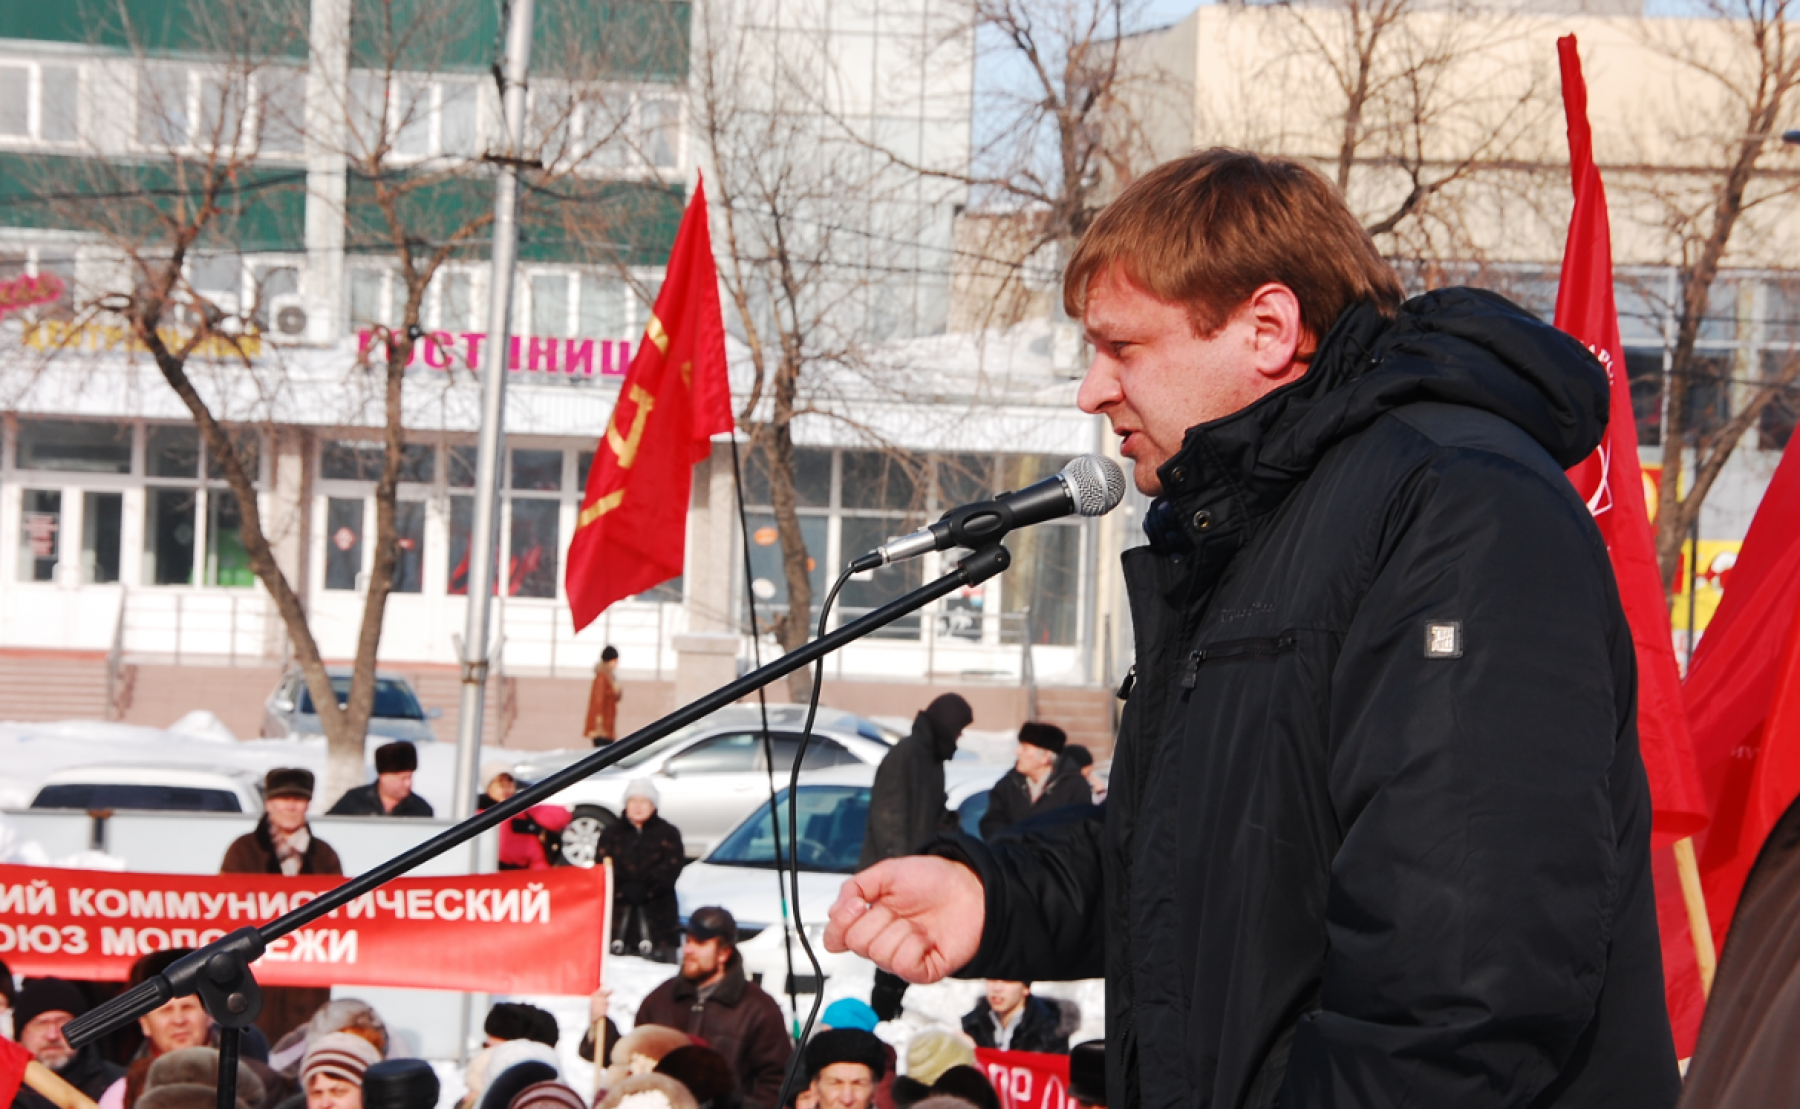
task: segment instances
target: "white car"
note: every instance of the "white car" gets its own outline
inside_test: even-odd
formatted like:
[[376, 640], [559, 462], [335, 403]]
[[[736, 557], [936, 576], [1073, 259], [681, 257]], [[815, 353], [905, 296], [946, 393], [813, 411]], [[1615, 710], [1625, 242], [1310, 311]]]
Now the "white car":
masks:
[[[790, 938], [796, 978], [792, 992], [775, 988], [785, 982], [789, 963], [782, 936], [793, 934], [782, 927], [784, 891], [777, 889], [773, 832], [765, 805], [725, 835], [706, 857], [684, 868], [676, 887], [682, 920], [699, 907], [718, 904], [731, 912], [738, 923], [741, 951], [748, 974], [757, 975], [771, 992], [813, 993], [818, 988], [799, 942]], [[854, 872], [862, 849], [874, 767], [843, 767], [810, 775], [799, 787], [797, 826], [800, 923], [826, 977], [869, 964], [855, 955], [826, 953], [821, 942], [827, 914], [847, 876]], [[946, 763], [946, 802], [966, 833], [976, 836], [991, 788], [1010, 768], [957, 760]], [[784, 857], [789, 852], [787, 790], [783, 788], [776, 801]]]
[[[707, 851], [769, 795], [771, 775], [761, 732], [761, 710], [755, 705], [733, 705], [675, 733], [553, 796], [552, 802], [572, 809], [573, 818], [562, 834], [562, 853], [565, 864], [593, 866], [600, 834], [620, 817], [626, 785], [638, 778], [650, 779], [659, 793], [658, 813], [682, 832], [685, 855], [694, 859]], [[901, 736], [896, 731], [848, 713], [821, 708], [800, 769], [805, 774], [840, 766], [876, 766]], [[785, 787], [799, 749], [805, 705], [773, 705], [768, 708], [775, 787]], [[546, 753], [516, 765], [515, 776], [521, 783], [534, 782], [594, 753], [592, 749]]]
[[263, 806], [259, 776], [246, 771], [183, 763], [98, 764], [65, 768], [48, 775], [29, 806], [33, 809], [114, 810], [146, 810], [261, 814]]

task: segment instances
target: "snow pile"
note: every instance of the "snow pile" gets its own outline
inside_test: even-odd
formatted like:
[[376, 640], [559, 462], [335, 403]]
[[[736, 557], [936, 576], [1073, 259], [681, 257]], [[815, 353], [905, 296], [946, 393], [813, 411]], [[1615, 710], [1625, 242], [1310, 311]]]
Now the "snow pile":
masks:
[[60, 859], [52, 860], [40, 844], [33, 840], [24, 840], [22, 834], [0, 815], [0, 863], [39, 866], [53, 866], [69, 869], [123, 871], [127, 868], [124, 860], [102, 852], [92, 850], [77, 852]]

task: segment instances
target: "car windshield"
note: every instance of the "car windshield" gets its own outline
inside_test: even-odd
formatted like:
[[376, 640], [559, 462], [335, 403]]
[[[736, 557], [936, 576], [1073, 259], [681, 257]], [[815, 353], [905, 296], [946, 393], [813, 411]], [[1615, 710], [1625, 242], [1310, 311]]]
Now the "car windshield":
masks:
[[[800, 870], [849, 874], [855, 872], [864, 837], [870, 793], [868, 786], [801, 786], [798, 805], [798, 864]], [[766, 806], [737, 826], [704, 860], [710, 864], [768, 868], [775, 868], [774, 825]], [[775, 802], [780, 815], [780, 836], [785, 855], [788, 848], [788, 790], [781, 790]]]
[[[423, 720], [424, 714], [407, 682], [391, 679], [377, 679], [373, 712], [375, 717]], [[340, 699], [340, 704], [348, 698], [351, 679], [347, 677], [332, 677], [331, 682], [333, 691]], [[302, 684], [298, 710], [301, 714], [315, 714], [315, 709], [309, 690]]]
[[30, 805], [33, 809], [119, 810], [166, 810], [196, 812], [243, 812], [239, 797], [232, 791], [187, 786], [113, 783], [69, 783], [48, 785], [42, 788]]

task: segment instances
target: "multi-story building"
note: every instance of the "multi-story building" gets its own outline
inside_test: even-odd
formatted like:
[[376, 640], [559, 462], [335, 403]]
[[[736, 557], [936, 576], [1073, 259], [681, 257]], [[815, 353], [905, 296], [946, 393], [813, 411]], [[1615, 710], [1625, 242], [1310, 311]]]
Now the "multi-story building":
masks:
[[[250, 25], [224, 0], [130, 0], [110, 23], [83, 22], [76, 7], [11, 5], [0, 18], [0, 535], [0, 675], [0, 717], [104, 716], [160, 725], [189, 708], [212, 708], [239, 734], [253, 734], [286, 652], [285, 633], [243, 552], [240, 511], [177, 396], [105, 309], [105, 296], [130, 293], [133, 268], [126, 216], [182, 199], [181, 167], [236, 156], [231, 217], [189, 251], [183, 280], [241, 328], [195, 352], [190, 373], [254, 457], [261, 515], [328, 659], [352, 656], [370, 560], [382, 406], [364, 366], [407, 293], [371, 170], [413, 180], [417, 238], [459, 237], [421, 301], [422, 341], [406, 380], [407, 453], [399, 491], [400, 564], [381, 640], [381, 666], [411, 674], [452, 735], [479, 406], [474, 372], [488, 311], [485, 236], [464, 233], [492, 204], [484, 153], [504, 148], [492, 64], [498, 5], [442, 0], [430, 26], [392, 27], [389, 14], [425, 20], [433, 5], [386, 6], [381, 0], [293, 0], [291, 27]], [[786, 603], [773, 552], [766, 481], [748, 472], [749, 535], [740, 537], [728, 444], [697, 470], [685, 577], [617, 605], [582, 635], [571, 633], [561, 574], [586, 477], [696, 171], [713, 164], [696, 122], [695, 51], [730, 40], [791, 64], [813, 50], [838, 95], [810, 106], [819, 132], [846, 136], [814, 157], [873, 156], [872, 136], [942, 163], [968, 159], [973, 39], [944, 38], [921, 0], [853, 6], [776, 3], [721, 7], [711, 37], [698, 33], [699, 5], [648, 0], [638, 5], [540, 5], [528, 141], [541, 164], [525, 197], [500, 505], [499, 689], [490, 693], [489, 735], [535, 746], [576, 743], [587, 678], [604, 643], [622, 650], [629, 723], [670, 707], [690, 656], [749, 658], [745, 596], [768, 608]], [[956, 188], [887, 182], [868, 202], [857, 263], [880, 274], [859, 297], [894, 389], [857, 376], [828, 390], [843, 408], [798, 422], [800, 511], [820, 594], [829, 568], [952, 502], [1036, 478], [1101, 440], [1044, 364], [944, 338]], [[1025, 681], [1093, 686], [1104, 678], [1108, 624], [1090, 582], [1105, 535], [1091, 524], [1061, 524], [1019, 541], [1020, 569], [834, 659], [826, 702], [903, 714], [949, 684], [973, 692], [986, 726], [1007, 727], [1025, 713]], [[872, 606], [936, 567], [936, 558], [845, 589], [846, 612]]]

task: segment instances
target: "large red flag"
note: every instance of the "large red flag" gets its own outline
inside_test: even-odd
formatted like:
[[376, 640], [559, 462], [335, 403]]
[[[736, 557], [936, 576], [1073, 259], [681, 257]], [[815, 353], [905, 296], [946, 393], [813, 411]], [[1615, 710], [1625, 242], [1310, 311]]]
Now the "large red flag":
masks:
[[665, 277], [644, 336], [621, 387], [620, 396], [592, 465], [567, 561], [566, 586], [576, 631], [581, 630], [614, 602], [682, 574], [685, 552], [685, 524], [694, 464], [708, 455], [711, 436], [732, 430], [722, 316], [702, 182], [697, 187], [678, 230]]
[[1705, 827], [1707, 811], [1688, 729], [1664, 596], [1643, 491], [1637, 440], [1615, 304], [1608, 212], [1603, 183], [1594, 161], [1585, 87], [1574, 35], [1558, 40], [1575, 201], [1565, 251], [1555, 315], [1556, 326], [1582, 341], [1605, 365], [1611, 384], [1609, 427], [1598, 450], [1568, 475], [1589, 506], [1607, 545], [1638, 660], [1638, 737], [1652, 796], [1656, 883], [1667, 996], [1679, 1055], [1690, 1055], [1704, 1006], [1686, 912], [1667, 847]]
[[1685, 687], [1700, 768], [1714, 820], [1700, 842], [1700, 867], [1715, 936], [1722, 947], [1746, 876], [1771, 828], [1800, 791], [1800, 451], [1789, 447], [1760, 503], [1730, 575], [1725, 594], [1696, 651]]

